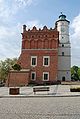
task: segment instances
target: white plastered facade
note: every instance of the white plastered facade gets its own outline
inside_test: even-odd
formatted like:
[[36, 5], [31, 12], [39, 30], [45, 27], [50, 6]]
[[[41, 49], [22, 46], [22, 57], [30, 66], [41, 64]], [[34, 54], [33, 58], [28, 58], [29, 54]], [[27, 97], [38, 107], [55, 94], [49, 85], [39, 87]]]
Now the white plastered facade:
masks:
[[[57, 23], [57, 29], [59, 32], [59, 41], [58, 56], [58, 80], [65, 81], [70, 81], [71, 79], [71, 74], [70, 70], [71, 64], [71, 49], [69, 35], [69, 22], [70, 21], [66, 20], [66, 16], [65, 15], [61, 15], [59, 19], [56, 23]], [[64, 18], [61, 18], [62, 17]], [[63, 54], [65, 55], [62, 55]]]

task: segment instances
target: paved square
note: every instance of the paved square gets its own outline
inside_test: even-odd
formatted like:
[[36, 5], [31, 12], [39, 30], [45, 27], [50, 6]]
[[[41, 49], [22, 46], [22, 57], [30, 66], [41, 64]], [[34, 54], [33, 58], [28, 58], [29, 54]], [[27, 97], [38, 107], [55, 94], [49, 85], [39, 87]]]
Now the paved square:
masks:
[[[70, 85], [52, 85], [54, 86], [50, 86], [50, 90], [48, 95], [47, 92], [40, 92], [35, 95], [34, 95], [33, 91], [33, 87], [21, 87], [20, 90], [20, 95], [16, 97], [12, 96], [12, 98], [9, 97], [9, 88], [7, 87], [1, 87], [0, 90], [0, 119], [80, 119], [80, 93], [74, 93], [70, 92]], [[64, 95], [67, 96], [69, 97], [64, 97]], [[63, 96], [62, 97], [58, 97], [59, 96]], [[69, 96], [71, 95], [72, 97]], [[47, 94], [47, 98], [46, 96]], [[74, 98], [73, 96], [74, 94]], [[56, 97], [54, 96], [58, 96]], [[76, 96], [77, 95], [79, 96]]]
[[40, 98], [36, 97], [38, 98], [33, 97], [35, 98], [0, 98], [0, 119], [80, 119], [80, 97], [47, 97], [43, 98], [45, 97]]

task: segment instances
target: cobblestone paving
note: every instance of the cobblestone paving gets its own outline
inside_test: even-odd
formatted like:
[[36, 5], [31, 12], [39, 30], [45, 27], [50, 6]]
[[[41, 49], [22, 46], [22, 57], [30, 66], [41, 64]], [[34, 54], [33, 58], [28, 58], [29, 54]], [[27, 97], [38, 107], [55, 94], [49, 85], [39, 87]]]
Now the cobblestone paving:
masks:
[[0, 98], [0, 119], [80, 119], [80, 97], [53, 97], [41, 98], [37, 98], [33, 97], [35, 98]]

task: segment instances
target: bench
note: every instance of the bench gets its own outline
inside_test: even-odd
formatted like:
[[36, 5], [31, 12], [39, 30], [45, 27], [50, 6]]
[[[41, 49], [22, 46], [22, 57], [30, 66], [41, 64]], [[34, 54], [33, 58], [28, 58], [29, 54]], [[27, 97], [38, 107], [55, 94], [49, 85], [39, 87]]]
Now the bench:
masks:
[[49, 91], [49, 87], [37, 87], [33, 88], [34, 95], [35, 93], [36, 95], [36, 92]]

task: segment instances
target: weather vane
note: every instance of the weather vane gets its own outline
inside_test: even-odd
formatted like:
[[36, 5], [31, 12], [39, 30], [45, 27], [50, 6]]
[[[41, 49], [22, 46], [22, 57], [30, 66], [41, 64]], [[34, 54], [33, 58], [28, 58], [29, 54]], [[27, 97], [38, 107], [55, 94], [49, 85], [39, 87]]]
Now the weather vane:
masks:
[[63, 15], [62, 11], [61, 14], [62, 15]]

